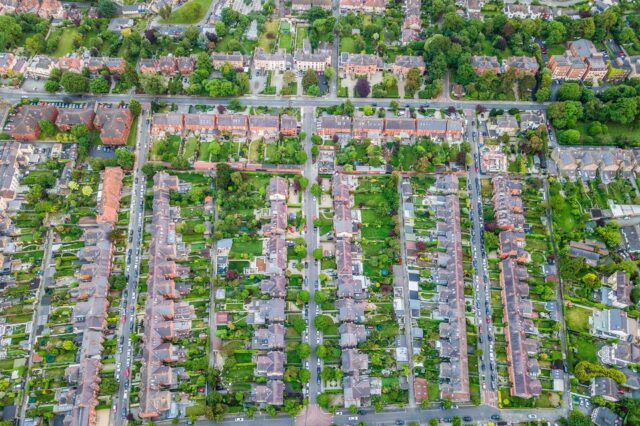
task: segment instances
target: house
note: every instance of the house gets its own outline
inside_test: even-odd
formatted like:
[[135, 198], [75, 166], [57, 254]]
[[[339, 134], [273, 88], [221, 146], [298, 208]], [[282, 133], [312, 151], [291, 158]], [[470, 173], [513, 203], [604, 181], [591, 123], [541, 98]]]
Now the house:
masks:
[[625, 341], [619, 341], [603, 347], [598, 351], [598, 357], [604, 364], [613, 365], [620, 367], [625, 367], [631, 364], [635, 364], [640, 363], [640, 345], [639, 345]]
[[217, 116], [217, 130], [224, 134], [229, 134], [233, 136], [240, 137], [246, 137], [249, 130], [248, 117], [247, 115], [237, 114], [223, 114]]
[[482, 172], [487, 173], [506, 173], [508, 168], [508, 160], [507, 155], [502, 152], [500, 145], [485, 145], [482, 146], [480, 153], [480, 163]]
[[621, 271], [616, 271], [607, 278], [606, 283], [608, 286], [600, 288], [602, 296], [602, 303], [618, 308], [623, 309], [631, 305], [632, 302], [630, 297], [632, 286], [629, 278], [625, 272]]
[[569, 244], [569, 257], [580, 257], [584, 259], [586, 264], [592, 266], [597, 266], [601, 256], [605, 256], [609, 254], [603, 244], [596, 241], [584, 241], [580, 242], [572, 241]]
[[623, 58], [617, 57], [610, 61], [610, 68], [606, 77], [607, 81], [614, 83], [619, 83], [628, 78], [638, 77], [640, 74], [640, 56], [626, 56]]
[[416, 135], [416, 120], [411, 118], [385, 118], [384, 123], [384, 135], [388, 137], [397, 137], [405, 139], [413, 137]]
[[510, 69], [514, 69], [517, 75], [534, 75], [538, 72], [539, 68], [538, 62], [534, 57], [520, 56], [510, 56], [505, 62], [505, 71], [508, 71]]
[[284, 362], [285, 356], [283, 351], [271, 351], [265, 354], [258, 354], [255, 358], [256, 367], [254, 372], [256, 376], [265, 376], [270, 379], [275, 379], [282, 378], [284, 371]]
[[417, 132], [417, 136], [422, 137], [426, 137], [441, 140], [445, 140], [447, 136], [447, 120], [438, 118], [419, 118], [416, 120]]
[[610, 409], [606, 407], [595, 407], [591, 414], [591, 419], [594, 425], [599, 426], [621, 426], [623, 423], [622, 419]]
[[27, 77], [36, 78], [48, 78], [52, 70], [57, 67], [57, 59], [44, 55], [35, 55], [29, 62], [26, 68], [25, 73]]
[[103, 172], [102, 177], [102, 182], [99, 200], [99, 204], [98, 209], [99, 213], [96, 217], [96, 223], [109, 223], [114, 227], [118, 219], [122, 186], [122, 182], [124, 177], [124, 173], [121, 167], [106, 167]]
[[277, 201], [286, 201], [288, 193], [288, 183], [287, 179], [279, 176], [275, 176], [270, 179], [269, 184], [267, 190], [267, 197], [270, 202]]
[[280, 118], [280, 133], [284, 136], [295, 136], [298, 132], [298, 125], [297, 118], [291, 115], [283, 114]]
[[368, 370], [368, 365], [369, 359], [367, 354], [361, 352], [356, 349], [347, 349], [342, 352], [341, 356], [342, 364], [342, 372], [349, 374], [358, 373], [361, 371]]
[[274, 53], [268, 53], [259, 47], [255, 49], [253, 57], [253, 65], [256, 70], [265, 71], [278, 71], [282, 72], [290, 68], [291, 59], [284, 49], [279, 49]]
[[408, 73], [411, 69], [416, 68], [419, 70], [421, 75], [425, 73], [426, 67], [422, 56], [418, 56], [398, 55], [395, 60], [391, 67], [391, 71], [394, 75], [399, 76], [406, 77]]
[[81, 73], [84, 66], [84, 60], [80, 55], [76, 54], [69, 54], [58, 59], [58, 68], [62, 71], [73, 71], [79, 73]]
[[545, 120], [544, 115], [540, 112], [520, 112], [520, 130], [524, 132], [528, 130], [536, 130], [541, 126], [545, 126]]
[[266, 385], [256, 385], [251, 392], [250, 399], [257, 403], [278, 406], [284, 405], [284, 383], [280, 380], [269, 380]]
[[384, 119], [372, 116], [358, 116], [353, 119], [353, 137], [356, 139], [368, 139], [372, 141], [379, 141], [383, 138], [384, 124]]
[[495, 56], [471, 56], [471, 65], [476, 73], [476, 74], [481, 75], [487, 72], [491, 71], [498, 75], [501, 71], [500, 64]]
[[350, 298], [340, 298], [336, 303], [336, 307], [339, 312], [339, 318], [341, 322], [357, 322], [361, 323], [364, 322], [365, 304], [362, 302], [357, 302]]
[[617, 402], [619, 398], [619, 393], [620, 389], [616, 381], [608, 377], [600, 376], [592, 379], [591, 382], [591, 396], [599, 396], [603, 398], [607, 401], [613, 402]]
[[275, 139], [279, 133], [279, 115], [261, 114], [249, 116], [249, 130], [252, 137], [256, 138], [261, 137]]
[[340, 0], [339, 5], [340, 11], [345, 12], [351, 11], [358, 12], [377, 14], [384, 13], [386, 8], [387, 0]]
[[135, 24], [133, 19], [129, 18], [115, 18], [110, 20], [107, 28], [108, 30], [116, 33], [121, 34], [126, 30], [131, 31]]
[[255, 300], [248, 306], [249, 314], [247, 321], [250, 324], [262, 325], [267, 323], [284, 322], [286, 318], [285, 313], [285, 302], [283, 299], [275, 298], [274, 299], [262, 300]]
[[95, 115], [92, 105], [85, 105], [81, 108], [59, 108], [57, 117], [54, 124], [62, 131], [69, 131], [75, 125], [81, 124], [85, 125], [88, 129], [92, 129]]
[[251, 347], [258, 350], [281, 350], [285, 348], [285, 328], [282, 324], [274, 323], [265, 328], [259, 328], [254, 331]]
[[196, 134], [210, 134], [217, 130], [216, 115], [205, 113], [188, 113], [184, 115], [184, 126], [185, 130], [192, 132]]
[[260, 288], [262, 292], [268, 294], [273, 298], [282, 298], [286, 296], [286, 279], [283, 275], [277, 274], [265, 279], [260, 282]]
[[90, 73], [95, 74], [99, 72], [105, 68], [112, 74], [120, 74], [124, 73], [126, 66], [126, 62], [123, 58], [115, 57], [91, 57], [86, 61], [86, 65]]
[[136, 17], [147, 13], [147, 6], [141, 2], [136, 4], [128, 5], [121, 5], [122, 16], [129, 16]]
[[332, 6], [332, 0], [292, 0], [291, 10], [295, 12], [306, 11], [310, 9], [313, 6], [319, 7], [326, 10], [330, 10]]
[[175, 133], [179, 134], [183, 132], [185, 127], [184, 122], [184, 114], [176, 112], [168, 112], [166, 113], [154, 113], [152, 119], [152, 126], [151, 130], [152, 134], [157, 135], [163, 133]]
[[527, 347], [528, 343], [523, 325], [525, 316], [532, 311], [531, 303], [528, 299], [529, 289], [526, 279], [528, 275], [524, 267], [516, 263], [515, 259], [509, 258], [500, 262], [500, 273], [501, 295], [503, 305], [506, 328], [505, 333], [507, 344], [507, 351], [508, 369], [511, 387], [510, 392], [513, 397], [528, 398], [539, 396], [543, 390], [540, 380], [536, 378], [539, 373], [539, 367], [535, 358], [531, 358]]
[[513, 116], [506, 113], [504, 114], [493, 117], [488, 121], [487, 126], [489, 130], [495, 132], [495, 134], [499, 136], [505, 134], [513, 136], [520, 130], [517, 119]]
[[233, 69], [238, 70], [242, 70], [245, 65], [245, 59], [243, 55], [239, 52], [234, 52], [232, 53], [213, 53], [211, 56], [211, 61], [213, 69], [218, 70], [227, 62]]
[[521, 263], [528, 261], [528, 253], [524, 250], [525, 244], [525, 232], [508, 230], [510, 231], [505, 231], [499, 233], [499, 249], [498, 251], [499, 257], [503, 259], [508, 258], [514, 258]]
[[369, 75], [374, 73], [383, 69], [384, 63], [377, 55], [363, 54], [354, 54], [343, 52], [340, 56], [340, 70], [347, 74], [355, 74], [360, 75], [364, 74]]
[[133, 119], [131, 112], [128, 108], [104, 106], [99, 106], [97, 109], [94, 124], [96, 128], [100, 130], [100, 138], [104, 144], [121, 145], [126, 145]]
[[322, 115], [319, 120], [319, 134], [326, 139], [336, 138], [343, 139], [350, 139], [352, 134], [351, 127], [351, 118], [347, 116]]
[[28, 104], [19, 107], [14, 120], [14, 126], [11, 130], [11, 137], [17, 140], [37, 140], [40, 134], [40, 129], [39, 122], [42, 120], [47, 120], [54, 124], [58, 114], [58, 110], [55, 106], [49, 105], [32, 105]]
[[369, 405], [369, 401], [371, 396], [371, 386], [369, 378], [356, 375], [352, 376], [348, 376], [344, 377], [342, 383], [343, 390], [344, 408], [354, 407], [360, 407], [364, 405]]
[[638, 323], [637, 319], [629, 318], [625, 310], [617, 309], [597, 310], [593, 312], [589, 320], [593, 334], [603, 338], [626, 339], [630, 336], [634, 338], [638, 337]]
[[366, 340], [367, 336], [367, 332], [364, 325], [355, 324], [350, 322], [345, 322], [340, 325], [338, 329], [340, 336], [340, 344], [341, 348], [354, 348], [360, 343]]
[[332, 65], [332, 53], [330, 49], [320, 48], [313, 52], [309, 40], [305, 38], [303, 41], [303, 45], [301, 49], [296, 49], [293, 58], [293, 66], [296, 71], [304, 72], [310, 69], [319, 72], [323, 72], [328, 67]]
[[553, 79], [562, 80], [582, 80], [586, 73], [588, 68], [587, 64], [579, 58], [571, 55], [568, 51], [561, 55], [552, 55], [548, 62], [548, 68], [551, 70]]
[[14, 65], [16, 61], [15, 55], [11, 53], [0, 53], [0, 74], [5, 75], [12, 71]]

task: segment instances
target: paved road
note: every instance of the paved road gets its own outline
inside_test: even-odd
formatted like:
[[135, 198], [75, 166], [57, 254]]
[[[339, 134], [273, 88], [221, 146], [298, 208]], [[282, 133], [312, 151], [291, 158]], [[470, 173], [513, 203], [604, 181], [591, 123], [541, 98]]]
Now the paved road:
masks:
[[[50, 271], [52, 256], [53, 229], [49, 228], [46, 235], [44, 254], [40, 271], [41, 273], [39, 283], [39, 287], [36, 293], [36, 297], [37, 301], [35, 305], [32, 321], [32, 326], [29, 337], [28, 346], [30, 350], [34, 348], [34, 345], [38, 335], [38, 330], [40, 325], [44, 326], [47, 322], [50, 308], [50, 303], [43, 303], [43, 298], [47, 287], [51, 280], [53, 274], [53, 270]], [[21, 426], [25, 421], [29, 398], [29, 394], [24, 392], [20, 409], [20, 415], [19, 419]], [[29, 392], [26, 385], [30, 379], [30, 372], [33, 365], [33, 357], [29, 355], [27, 366], [25, 380], [25, 392]]]
[[[66, 100], [75, 101], [128, 102], [132, 97], [142, 102], [150, 102], [154, 100], [162, 100], [180, 105], [192, 105], [196, 104], [209, 105], [226, 105], [232, 98], [217, 98], [180, 95], [168, 96], [132, 95], [128, 94], [84, 95], [49, 94], [42, 92], [30, 92], [20, 89], [0, 88], [0, 95], [6, 100], [12, 102], [20, 101], [24, 97], [36, 97], [41, 100], [50, 101], [57, 101]], [[406, 99], [399, 101], [402, 106], [410, 106], [414, 107], [427, 106], [434, 108], [445, 108], [453, 106], [459, 109], [465, 109], [474, 108], [480, 104], [489, 109], [494, 108], [508, 109], [513, 108], [536, 110], [546, 110], [548, 103], [541, 103], [521, 101], [461, 101], [439, 100]], [[314, 107], [338, 105], [342, 104], [346, 99], [332, 96], [319, 97], [297, 96], [288, 97], [276, 96], [264, 96], [252, 95], [238, 98], [243, 105], [250, 106], [289, 107], [302, 107], [307, 106]], [[399, 102], [395, 99], [359, 98], [349, 98], [354, 106], [374, 105], [378, 107], [389, 107], [391, 102]]]
[[127, 281], [127, 286], [123, 294], [121, 305], [122, 318], [118, 335], [120, 336], [118, 349], [116, 377], [119, 382], [119, 389], [114, 401], [115, 410], [111, 410], [110, 425], [117, 425], [122, 423], [123, 413], [128, 412], [128, 396], [130, 384], [129, 370], [132, 364], [133, 350], [130, 334], [133, 329], [137, 296], [137, 289], [142, 255], [141, 251], [144, 220], [144, 203], [145, 181], [142, 167], [146, 161], [146, 155], [149, 142], [150, 125], [149, 110], [144, 109], [139, 118], [138, 135], [136, 150], [136, 161], [134, 167], [134, 182], [131, 197], [128, 245], [125, 270]]
[[[451, 410], [410, 408], [386, 411], [377, 413], [368, 409], [365, 415], [352, 415], [346, 410], [340, 414], [335, 415], [333, 421], [335, 425], [352, 425], [362, 421], [371, 426], [377, 425], [393, 426], [398, 419], [404, 420], [406, 424], [413, 421], [426, 425], [431, 418], [442, 419], [441, 424], [447, 418], [452, 418], [457, 416], [462, 418], [468, 416], [476, 422], [485, 422], [491, 420], [491, 416], [499, 415], [501, 419], [510, 422], [520, 422], [529, 420], [528, 416], [531, 414], [531, 410], [499, 410], [493, 407], [484, 405], [476, 407], [462, 407]], [[266, 416], [257, 416], [253, 419], [244, 419], [241, 425], [260, 426], [289, 426], [293, 424], [293, 420], [287, 416], [281, 416], [274, 418]], [[539, 409], [535, 411], [538, 420], [554, 422], [567, 414], [563, 409]], [[207, 420], [197, 421], [195, 426], [239, 426], [233, 419], [220, 422], [215, 422]], [[171, 425], [169, 421], [156, 422], [156, 424], [166, 426]]]
[[311, 186], [317, 181], [317, 168], [312, 159], [311, 150], [313, 143], [310, 136], [315, 132], [315, 109], [311, 107], [302, 107], [302, 130], [307, 134], [304, 143], [304, 147], [307, 154], [307, 160], [304, 166], [303, 175], [307, 178], [309, 183], [304, 192], [303, 200], [304, 212], [307, 228], [305, 239], [307, 246], [307, 265], [306, 272], [307, 288], [310, 294], [310, 300], [308, 304], [308, 342], [311, 347], [311, 354], [309, 358], [309, 369], [311, 374], [308, 394], [309, 402], [313, 405], [319, 392], [318, 367], [318, 360], [315, 354], [317, 343], [318, 333], [315, 327], [314, 322], [318, 307], [314, 299], [318, 277], [319, 262], [314, 259], [313, 252], [318, 246], [318, 229], [313, 225], [313, 221], [317, 214], [317, 201], [310, 191]]
[[464, 110], [467, 121], [467, 139], [471, 144], [474, 161], [469, 169], [468, 178], [469, 191], [471, 201], [470, 208], [472, 216], [472, 256], [474, 268], [474, 278], [476, 317], [479, 324], [478, 331], [479, 338], [478, 346], [483, 352], [479, 365], [479, 369], [481, 388], [481, 401], [485, 404], [492, 406], [497, 406], [497, 380], [492, 380], [492, 376], [497, 379], [495, 356], [492, 343], [488, 340], [493, 338], [493, 334], [488, 332], [491, 319], [490, 290], [491, 285], [488, 279], [487, 262], [483, 240], [484, 232], [482, 205], [480, 190], [479, 169], [479, 154], [478, 137], [479, 131], [476, 125], [476, 119], [475, 112], [471, 110]]
[[398, 191], [400, 199], [399, 210], [400, 214], [399, 218], [400, 224], [400, 248], [402, 265], [401, 266], [401, 277], [403, 285], [404, 321], [404, 332], [407, 343], [408, 361], [409, 366], [408, 385], [409, 407], [413, 408], [416, 404], [414, 382], [415, 377], [414, 373], [413, 350], [413, 338], [412, 336], [413, 320], [411, 313], [409, 293], [409, 286], [407, 256], [404, 223], [404, 217], [402, 185], [405, 181], [410, 184], [410, 178], [406, 177], [398, 180]]

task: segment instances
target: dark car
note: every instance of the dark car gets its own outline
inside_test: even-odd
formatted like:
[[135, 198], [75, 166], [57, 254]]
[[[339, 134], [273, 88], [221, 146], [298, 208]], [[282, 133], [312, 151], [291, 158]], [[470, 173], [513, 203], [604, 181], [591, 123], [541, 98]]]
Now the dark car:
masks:
[[494, 420], [500, 420], [501, 418], [501, 416], [497, 414], [495, 414], [491, 416], [491, 419]]
[[465, 416], [464, 415], [463, 420], [467, 422], [471, 422], [473, 420], [471, 416]]
[[404, 425], [405, 422], [403, 420], [397, 419], [399, 420], [396, 420], [395, 424], [398, 425]]

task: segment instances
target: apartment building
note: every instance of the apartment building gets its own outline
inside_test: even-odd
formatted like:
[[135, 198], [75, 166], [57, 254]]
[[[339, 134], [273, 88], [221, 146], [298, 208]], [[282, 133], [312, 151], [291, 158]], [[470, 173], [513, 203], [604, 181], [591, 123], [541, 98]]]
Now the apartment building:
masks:
[[476, 73], [476, 74], [481, 75], [487, 72], [491, 71], [496, 74], [500, 74], [501, 70], [500, 64], [496, 56], [471, 56], [471, 65]]
[[368, 139], [374, 142], [380, 142], [384, 135], [384, 119], [373, 116], [358, 116], [353, 118], [353, 137], [360, 140], [364, 139]]
[[157, 113], [153, 114], [152, 121], [151, 133], [155, 135], [166, 133], [174, 133], [179, 134], [183, 132], [185, 128], [184, 119], [184, 114], [176, 112], [169, 112], [165, 113]]
[[323, 138], [328, 139], [334, 138], [343, 139], [350, 139], [352, 134], [351, 125], [351, 118], [347, 116], [340, 116], [324, 115], [319, 118], [319, 127], [318, 132]]
[[323, 72], [326, 68], [332, 65], [332, 53], [330, 49], [326, 48], [318, 48], [314, 53], [308, 39], [304, 39], [302, 48], [296, 50], [293, 57], [293, 66], [296, 71], [303, 72], [309, 70], [313, 70], [319, 72]]
[[246, 137], [249, 130], [248, 117], [247, 115], [237, 114], [223, 114], [217, 116], [217, 129], [223, 134], [229, 134], [233, 136], [240, 137]]
[[257, 138], [275, 139], [279, 136], [280, 124], [280, 119], [278, 115], [263, 114], [249, 115], [249, 132], [252, 137]]
[[391, 72], [395, 75], [399, 76], [406, 77], [408, 73], [411, 69], [416, 68], [420, 71], [420, 74], [423, 74], [426, 70], [426, 68], [423, 57], [421, 56], [398, 55], [395, 60], [391, 67]]
[[370, 75], [382, 70], [384, 67], [384, 63], [377, 55], [367, 54], [354, 54], [345, 52], [340, 55], [340, 71], [341, 71], [347, 74], [364, 75]]
[[28, 165], [30, 157], [33, 152], [33, 146], [20, 143], [21, 142], [2, 142], [0, 145], [0, 213], [4, 212], [7, 203], [14, 199], [19, 185], [21, 174], [21, 170]]
[[550, 59], [548, 65], [552, 72], [553, 77], [558, 79], [575, 80], [602, 80], [606, 77], [609, 70], [605, 62], [602, 52], [598, 51], [595, 46], [590, 40], [584, 39], [579, 39], [571, 42], [569, 49], [562, 55], [553, 55]]
[[599, 173], [604, 182], [612, 181], [618, 173], [629, 174], [638, 170], [640, 152], [633, 150], [628, 150], [610, 147], [557, 147], [551, 153], [551, 157], [557, 167], [559, 174], [573, 180], [578, 178], [587, 179], [593, 179]]
[[253, 57], [253, 66], [256, 70], [263, 71], [277, 71], [282, 72], [290, 68], [291, 60], [291, 55], [287, 54], [284, 49], [279, 49], [273, 53], [268, 53], [259, 47], [255, 49]]
[[104, 144], [117, 145], [126, 145], [133, 119], [130, 109], [123, 107], [115, 107], [108, 105], [106, 106], [99, 106], [96, 111], [94, 122], [94, 126], [100, 130], [100, 138]]
[[175, 75], [179, 73], [183, 75], [187, 75], [194, 71], [196, 62], [194, 57], [190, 56], [186, 57], [174, 57], [172, 54], [155, 59], [141, 59], [138, 65], [139, 71], [144, 74], [153, 73], [159, 73], [165, 75]]
[[505, 62], [505, 72], [511, 69], [515, 70], [516, 75], [520, 76], [525, 75], [535, 75], [539, 69], [539, 65], [535, 57], [521, 56], [510, 56]]
[[219, 70], [224, 64], [228, 63], [233, 69], [238, 70], [242, 70], [245, 66], [245, 57], [239, 52], [235, 52], [231, 53], [213, 53], [211, 56], [211, 62], [214, 70]]
[[69, 131], [73, 126], [81, 124], [84, 125], [89, 129], [93, 129], [93, 124], [95, 116], [93, 105], [85, 105], [81, 108], [58, 108], [58, 114], [55, 120], [55, 124], [60, 130]]
[[13, 127], [10, 131], [12, 138], [19, 140], [34, 140], [38, 139], [40, 132], [39, 121], [47, 120], [54, 124], [58, 114], [58, 110], [55, 106], [43, 104], [33, 105], [29, 104], [18, 107]]
[[375, 14], [384, 13], [386, 8], [387, 0], [339, 0], [339, 7], [341, 12], [358, 12]]

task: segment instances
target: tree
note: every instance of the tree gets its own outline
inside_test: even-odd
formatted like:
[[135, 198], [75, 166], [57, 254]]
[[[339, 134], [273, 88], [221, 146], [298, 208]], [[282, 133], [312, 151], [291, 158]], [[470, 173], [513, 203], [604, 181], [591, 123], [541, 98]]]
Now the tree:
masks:
[[285, 86], [289, 86], [290, 85], [296, 81], [296, 77], [293, 71], [287, 70], [283, 75], [283, 82]]
[[83, 93], [88, 92], [90, 83], [88, 78], [81, 74], [76, 72], [71, 71], [67, 71], [62, 74], [60, 82], [61, 86], [69, 93]]
[[298, 376], [298, 380], [302, 383], [308, 383], [311, 376], [311, 375], [308, 369], [301, 369], [299, 372]]
[[47, 119], [43, 119], [38, 122], [38, 126], [40, 130], [41, 135], [44, 137], [50, 137], [54, 135], [56, 131], [55, 125], [50, 121]]
[[118, 13], [118, 9], [116, 4], [110, 0], [98, 0], [98, 10], [100, 14], [100, 17], [105, 18], [112, 18]]
[[558, 89], [556, 97], [560, 101], [579, 101], [582, 95], [582, 89], [579, 83], [573, 82], [564, 82]]
[[5, 51], [9, 50], [11, 48], [16, 46], [19, 41], [22, 34], [22, 28], [14, 16], [6, 15], [2, 15], [0, 18], [0, 28], [2, 28], [2, 31], [0, 31], [0, 50]]
[[300, 358], [304, 359], [308, 358], [311, 352], [311, 348], [309, 344], [307, 343], [300, 343], [297, 348], [297, 352]]
[[370, 93], [371, 88], [370, 87], [369, 81], [365, 78], [361, 78], [357, 80], [355, 87], [355, 91], [358, 96], [362, 98], [367, 98]]
[[323, 256], [323, 252], [321, 248], [317, 248], [313, 250], [313, 257], [317, 260], [321, 260]]
[[29, 190], [25, 195], [25, 199], [29, 204], [33, 204], [34, 205], [41, 200], [42, 200], [44, 195], [45, 195], [44, 190], [42, 186], [38, 184], [36, 184], [31, 186]]
[[171, 6], [168, 4], [159, 9], [158, 14], [165, 20], [169, 18], [172, 12]]
[[159, 74], [143, 74], [140, 78], [140, 82], [142, 89], [146, 94], [153, 95], [161, 95], [166, 93], [168, 88], [168, 82], [167, 78]]
[[324, 332], [334, 325], [333, 319], [330, 316], [326, 315], [317, 315], [314, 320], [314, 326], [315, 324], [317, 330]]
[[322, 194], [322, 191], [320, 187], [317, 183], [315, 183], [311, 186], [310, 190], [311, 194], [317, 198], [320, 198]]
[[241, 103], [238, 99], [231, 99], [228, 104], [228, 108], [233, 111], [240, 111], [244, 109], [244, 108]]
[[35, 55], [41, 53], [45, 50], [45, 42], [43, 34], [36, 34], [29, 37], [25, 40], [25, 47], [27, 51], [28, 51], [30, 55]]
[[49, 79], [45, 82], [44, 86], [45, 90], [50, 93], [54, 93], [56, 92], [60, 89], [60, 85], [59, 81], [50, 79]]
[[129, 170], [133, 168], [135, 160], [135, 156], [133, 152], [132, 152], [127, 148], [122, 147], [115, 150], [117, 164], [123, 168]]
[[90, 84], [90, 88], [91, 92], [98, 94], [104, 94], [109, 92], [110, 86], [109, 82], [104, 78], [103, 77], [99, 77], [92, 80], [91, 80]]
[[314, 300], [317, 304], [321, 304], [327, 300], [328, 299], [328, 295], [325, 293], [320, 291], [316, 291], [314, 294]]
[[132, 99], [129, 104], [129, 109], [132, 114], [134, 117], [138, 117], [141, 113], [142, 109], [141, 103], [137, 100], [136, 99]]
[[318, 86], [319, 84], [319, 80], [317, 75], [315, 71], [311, 69], [308, 69], [303, 76], [302, 82], [302, 86], [305, 92], [307, 92], [311, 86]]
[[89, 195], [90, 197], [93, 192], [93, 190], [90, 185], [86, 185], [82, 187], [81, 192], [84, 196], [88, 197]]
[[325, 66], [324, 74], [328, 81], [332, 80], [335, 75], [335, 70], [333, 67], [329, 66], [327, 66], [326, 68]]
[[576, 145], [580, 143], [581, 134], [578, 130], [574, 129], [569, 129], [559, 133], [558, 137], [560, 144], [572, 145]]

